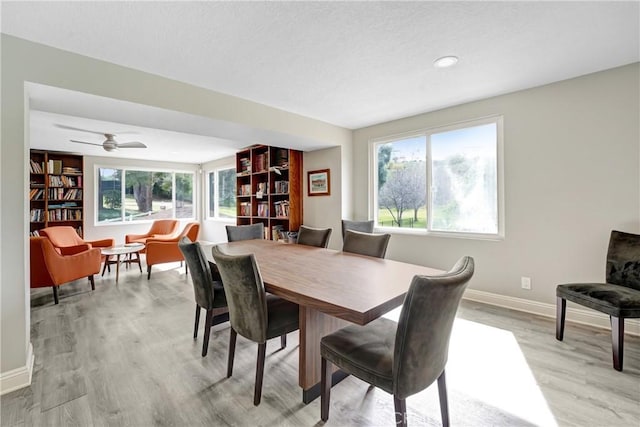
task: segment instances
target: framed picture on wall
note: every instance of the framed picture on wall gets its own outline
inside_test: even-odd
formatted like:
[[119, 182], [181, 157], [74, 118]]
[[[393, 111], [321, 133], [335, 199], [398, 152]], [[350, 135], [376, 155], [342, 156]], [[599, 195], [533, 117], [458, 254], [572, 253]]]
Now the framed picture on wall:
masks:
[[330, 195], [330, 169], [323, 169], [321, 170], [308, 171], [307, 181], [308, 185], [308, 196], [323, 196]]

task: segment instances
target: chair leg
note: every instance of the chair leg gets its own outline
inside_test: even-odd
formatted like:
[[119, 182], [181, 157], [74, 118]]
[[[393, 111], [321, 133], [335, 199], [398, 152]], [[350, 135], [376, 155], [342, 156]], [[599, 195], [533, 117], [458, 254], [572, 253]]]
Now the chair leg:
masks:
[[150, 280], [151, 271], [151, 267], [153, 266], [149, 265], [147, 267], [147, 272], [148, 274], [147, 279]]
[[612, 335], [613, 363], [614, 369], [618, 371], [623, 371], [623, 359], [624, 337], [624, 318], [610, 316], [611, 323]]
[[562, 342], [563, 338], [564, 328], [566, 312], [566, 300], [561, 297], [557, 297], [556, 305], [556, 339]]
[[257, 406], [260, 404], [261, 398], [262, 386], [264, 373], [264, 369], [266, 353], [266, 342], [258, 344], [258, 349], [256, 369], [256, 374], [254, 396], [254, 405]]
[[207, 355], [210, 335], [210, 330], [212, 325], [213, 315], [213, 309], [208, 309], [206, 312], [206, 316], [205, 325], [203, 345], [202, 353], [202, 357], [205, 357]]
[[281, 340], [281, 349], [282, 349], [286, 348], [287, 342], [287, 336], [288, 335], [284, 334], [280, 336]]
[[443, 427], [447, 427], [451, 424], [449, 423], [448, 400], [447, 395], [446, 382], [445, 371], [443, 370], [437, 381], [438, 383], [438, 387], [440, 404], [442, 423]]
[[53, 288], [54, 305], [55, 304], [59, 304], [58, 292], [58, 288], [55, 284], [52, 288]]
[[395, 418], [395, 422], [396, 426], [407, 427], [406, 401], [405, 399], [399, 399], [394, 395]]
[[[185, 275], [188, 275], [188, 264], [185, 263]], [[181, 263], [182, 265], [182, 262]]]
[[229, 346], [228, 359], [227, 374], [227, 378], [231, 377], [232, 375], [235, 351], [237, 335], [236, 331], [232, 327], [230, 330], [230, 337]]
[[329, 416], [330, 400], [331, 386], [332, 382], [331, 373], [332, 363], [323, 357], [321, 359], [321, 420], [326, 422]]
[[201, 309], [199, 305], [197, 304], [196, 303], [195, 320], [194, 331], [193, 338], [196, 339], [197, 337], [198, 330], [200, 317], [200, 313]]
[[95, 290], [95, 286], [94, 277], [92, 274], [90, 277], [89, 275], [89, 280], [91, 284], [91, 288], [93, 292]]

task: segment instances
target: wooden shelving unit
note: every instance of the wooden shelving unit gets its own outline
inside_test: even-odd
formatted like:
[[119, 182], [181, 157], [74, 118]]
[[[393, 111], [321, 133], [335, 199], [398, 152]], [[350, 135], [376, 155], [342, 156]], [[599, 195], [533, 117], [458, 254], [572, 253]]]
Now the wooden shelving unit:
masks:
[[285, 148], [256, 145], [236, 153], [237, 191], [237, 225], [245, 225], [263, 222], [267, 234], [266, 238], [274, 239], [274, 230], [279, 229], [284, 232], [298, 231], [302, 221], [302, 152]]
[[30, 150], [30, 188], [29, 192], [30, 208], [30, 233], [33, 234], [44, 227], [61, 225], [74, 227], [82, 237], [84, 212], [83, 205], [83, 156], [68, 153], [36, 150]]

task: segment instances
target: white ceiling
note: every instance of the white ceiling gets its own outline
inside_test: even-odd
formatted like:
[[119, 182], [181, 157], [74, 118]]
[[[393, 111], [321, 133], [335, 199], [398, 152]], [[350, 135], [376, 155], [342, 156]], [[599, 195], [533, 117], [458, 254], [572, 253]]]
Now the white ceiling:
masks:
[[[640, 60], [640, 2], [216, 2], [145, 2], [2, 2], [2, 32], [44, 44], [189, 83], [353, 129], [628, 64]], [[461, 61], [451, 69], [434, 69], [433, 60], [444, 55], [457, 55]], [[235, 136], [228, 133], [211, 144], [230, 145]], [[80, 127], [99, 130], [96, 123], [76, 123]], [[207, 136], [220, 136], [214, 123]], [[107, 130], [116, 125], [106, 123]]]

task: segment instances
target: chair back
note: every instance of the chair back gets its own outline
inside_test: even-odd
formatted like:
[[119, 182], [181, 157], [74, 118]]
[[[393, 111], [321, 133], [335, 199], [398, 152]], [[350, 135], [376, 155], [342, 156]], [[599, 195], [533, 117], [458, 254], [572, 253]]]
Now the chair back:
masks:
[[323, 229], [308, 227], [303, 225], [299, 227], [297, 242], [299, 244], [318, 247], [323, 248], [327, 248], [332, 231], [332, 228]]
[[199, 243], [193, 242], [188, 236], [182, 236], [178, 242], [178, 246], [183, 255], [186, 262], [191, 273], [191, 277], [194, 290], [195, 298], [196, 303], [201, 307], [208, 309], [214, 308], [213, 304], [215, 296], [211, 271], [209, 263], [205, 256]]
[[190, 241], [194, 242], [197, 241], [199, 232], [199, 227], [200, 227], [199, 223], [195, 222], [191, 222], [187, 224], [186, 224], [184, 228], [178, 237], [178, 242], [183, 237], [188, 237]]
[[47, 227], [39, 230], [39, 234], [46, 237], [50, 240], [54, 247], [58, 248], [74, 246], [85, 244], [85, 241], [81, 238], [73, 227], [69, 226], [55, 226], [51, 227]]
[[613, 230], [611, 233], [607, 256], [606, 273], [606, 279], [607, 283], [618, 285], [640, 290], [640, 235]]
[[223, 281], [229, 312], [229, 320], [232, 328], [239, 334], [257, 343], [264, 343], [267, 339], [266, 335], [268, 322], [266, 296], [264, 285], [257, 263], [253, 254], [241, 255], [230, 255], [221, 251], [218, 246], [213, 246], [212, 254]]
[[264, 223], [255, 223], [257, 224], [235, 226], [227, 225], [226, 228], [227, 237], [229, 242], [256, 239], [264, 239]]
[[373, 234], [349, 230], [345, 230], [345, 235], [342, 248], [343, 252], [349, 252], [379, 258], [384, 258], [386, 253], [387, 248], [390, 237], [390, 234]]
[[360, 221], [342, 220], [342, 236], [344, 240], [346, 230], [350, 230], [363, 232], [368, 233], [373, 233], [374, 224], [373, 220], [364, 221]]
[[395, 340], [393, 368], [394, 396], [403, 399], [426, 388], [438, 378], [444, 370], [448, 356], [449, 339], [458, 306], [465, 289], [474, 272], [474, 263], [473, 258], [466, 256], [460, 259], [449, 272], [440, 276], [414, 276], [404, 301], [398, 324]]
[[153, 222], [149, 231], [147, 234], [150, 235], [170, 235], [175, 232], [179, 225], [179, 221], [172, 219], [163, 219], [161, 220], [156, 220]]

